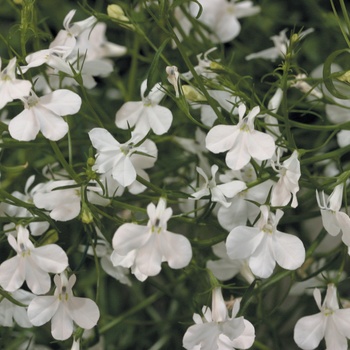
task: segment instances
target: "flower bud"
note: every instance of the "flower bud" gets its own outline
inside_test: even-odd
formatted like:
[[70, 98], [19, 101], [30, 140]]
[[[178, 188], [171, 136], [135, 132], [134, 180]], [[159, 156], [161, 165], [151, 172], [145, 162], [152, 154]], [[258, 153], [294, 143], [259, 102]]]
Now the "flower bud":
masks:
[[184, 95], [185, 96], [187, 100], [194, 102], [202, 102], [206, 101], [206, 98], [196, 89], [189, 85], [184, 85], [182, 88]]
[[346, 83], [350, 83], [350, 71], [346, 71], [345, 73], [338, 77], [337, 78], [338, 80]]
[[92, 223], [94, 219], [91, 211], [87, 205], [88, 204], [84, 203], [82, 204], [81, 217], [81, 221], [86, 224], [88, 224]]
[[121, 22], [123, 22], [122, 25], [130, 29], [133, 29], [134, 27], [130, 22], [129, 18], [125, 16], [125, 14], [123, 10], [120, 6], [115, 4], [112, 4], [107, 6], [107, 12], [108, 16]]

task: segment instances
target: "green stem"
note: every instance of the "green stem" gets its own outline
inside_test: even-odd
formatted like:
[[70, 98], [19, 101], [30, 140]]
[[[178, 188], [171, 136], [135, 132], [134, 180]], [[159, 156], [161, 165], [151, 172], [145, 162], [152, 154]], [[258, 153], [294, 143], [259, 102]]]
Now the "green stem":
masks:
[[147, 307], [152, 304], [164, 295], [163, 294], [162, 292], [158, 291], [158, 292], [154, 293], [149, 297], [142, 302], [119, 316], [112, 321], [105, 325], [101, 327], [99, 333], [102, 334], [106, 333], [106, 332], [114, 327], [120, 323], [125, 319], [130, 316]]
[[73, 168], [69, 165], [58, 146], [56, 142], [52, 141], [50, 141], [50, 144], [54, 152], [63, 168], [64, 168], [71, 177], [73, 179], [79, 184], [81, 182], [79, 176], [74, 172]]

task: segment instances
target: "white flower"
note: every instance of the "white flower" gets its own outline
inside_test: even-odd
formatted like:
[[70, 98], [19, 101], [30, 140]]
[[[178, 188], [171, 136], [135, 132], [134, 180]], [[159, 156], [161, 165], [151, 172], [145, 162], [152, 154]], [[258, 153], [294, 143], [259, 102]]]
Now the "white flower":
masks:
[[[32, 86], [30, 82], [26, 80], [22, 80], [16, 79], [16, 57], [14, 57], [8, 63], [7, 67], [0, 71], [0, 110], [8, 103], [15, 99], [19, 99], [23, 97], [28, 95], [30, 91]], [[1, 70], [2, 62], [0, 57], [0, 70]]]
[[159, 106], [160, 100], [164, 97], [165, 93], [161, 91], [161, 87], [160, 84], [156, 84], [151, 90], [148, 96], [144, 96], [147, 86], [147, 81], [144, 81], [141, 86], [141, 95], [142, 101], [130, 101], [123, 104], [121, 108], [117, 112], [115, 122], [118, 127], [122, 129], [128, 129], [135, 126], [135, 132], [144, 135], [146, 135], [151, 128], [153, 132], [158, 135], [162, 135], [168, 131], [171, 125], [173, 117], [171, 112], [167, 107]]
[[314, 297], [320, 313], [314, 315], [303, 317], [296, 323], [294, 330], [294, 340], [301, 349], [309, 350], [316, 349], [323, 338], [325, 338], [326, 348], [330, 350], [348, 350], [348, 344], [347, 339], [350, 339], [350, 309], [340, 309], [337, 298], [337, 290], [334, 284], [329, 284], [327, 290], [326, 296], [322, 305], [321, 302], [321, 294], [319, 289], [315, 288], [314, 293]]
[[283, 214], [282, 210], [277, 210], [275, 216], [270, 212], [268, 207], [264, 205], [260, 207], [261, 212], [261, 216], [255, 227], [238, 226], [231, 231], [228, 236], [226, 241], [227, 253], [231, 259], [248, 259], [250, 268], [255, 275], [262, 278], [266, 278], [272, 275], [276, 262], [283, 268], [289, 270], [294, 270], [300, 267], [303, 263], [305, 259], [305, 250], [303, 244], [300, 239], [290, 234], [284, 233], [277, 230], [277, 226]]
[[323, 99], [323, 93], [317, 88], [313, 87], [305, 81], [307, 79], [307, 75], [302, 73], [303, 74], [298, 74], [295, 76], [295, 80], [291, 83], [291, 87], [293, 87], [298, 89], [302, 92], [307, 95], [313, 96], [319, 99]]
[[342, 148], [347, 146], [350, 145], [350, 130], [340, 130], [337, 134], [337, 140], [339, 147], [341, 147]]
[[[4, 216], [9, 216], [14, 218], [18, 217], [23, 218], [37, 218], [27, 208], [10, 204], [4, 202], [0, 204], [0, 213], [3, 213]], [[30, 191], [29, 189], [32, 185], [35, 179], [35, 175], [31, 175], [28, 179], [25, 186], [24, 193], [21, 193], [15, 190], [11, 195], [26, 203], [33, 203], [33, 197], [35, 193], [40, 192], [41, 185], [34, 186]], [[43, 234], [49, 227], [49, 223], [45, 221], [31, 221], [28, 225], [30, 232], [33, 236], [38, 236]], [[14, 222], [3, 226], [6, 231], [16, 230]]]
[[[247, 221], [253, 223], [259, 213], [259, 207], [252, 202], [260, 203], [264, 203], [273, 183], [270, 179], [255, 186], [245, 189], [239, 193], [230, 200], [231, 205], [228, 207], [221, 206], [217, 213], [218, 220], [220, 225], [227, 230], [230, 231], [237, 226], [247, 225]], [[219, 177], [222, 182], [228, 182], [233, 180], [231, 179], [238, 179], [247, 183], [255, 181], [257, 178], [254, 168], [249, 162], [245, 167], [238, 171], [229, 170]]]
[[296, 194], [299, 190], [298, 182], [301, 175], [300, 167], [300, 163], [298, 159], [298, 152], [295, 150], [290, 157], [283, 162], [283, 164], [280, 164], [279, 160], [279, 150], [278, 155], [277, 163], [278, 167], [277, 168], [272, 160], [271, 165], [279, 174], [279, 179], [277, 183], [273, 186], [271, 194], [271, 206], [284, 206], [288, 204], [292, 198], [291, 208], [296, 208], [298, 205]]
[[231, 205], [227, 208], [223, 206], [219, 208], [217, 215], [219, 223], [222, 227], [229, 231], [230, 231], [237, 226], [243, 226], [247, 224], [247, 221], [253, 223], [255, 219], [259, 213], [259, 207], [255, 204], [250, 201], [253, 201], [261, 204], [265, 202], [268, 193], [273, 183], [271, 179], [266, 181], [248, 189], [241, 192], [230, 200]]
[[[96, 18], [92, 16], [82, 21], [71, 23], [72, 20], [75, 14], [76, 10], [72, 9], [66, 16], [63, 22], [64, 29], [59, 31], [55, 39], [50, 43], [50, 49], [58, 47], [65, 47], [70, 48], [70, 55], [76, 46], [76, 38], [82, 33], [87, 30], [92, 28], [95, 23], [98, 22]], [[84, 54], [84, 52], [81, 53]]]
[[[274, 47], [263, 50], [257, 53], [250, 54], [245, 58], [248, 60], [259, 58], [267, 59], [273, 61], [280, 57], [284, 57], [286, 55], [288, 46], [289, 46], [290, 42], [286, 35], [288, 29], [284, 29], [277, 35], [275, 35], [270, 38], [274, 43]], [[297, 38], [301, 39], [315, 30], [312, 28], [304, 31], [299, 34]]]
[[[34, 203], [38, 208], [42, 208], [50, 211], [50, 217], [55, 220], [60, 221], [66, 221], [71, 220], [76, 217], [81, 213], [81, 202], [82, 200], [81, 187], [77, 185], [74, 180], [59, 180], [55, 181], [50, 181], [43, 186], [40, 192], [36, 193], [33, 198]], [[104, 198], [99, 195], [102, 191], [99, 187], [89, 186], [86, 188], [87, 192], [87, 198], [90, 203], [104, 206], [108, 204], [110, 201]]]
[[108, 26], [104, 23], [98, 23], [90, 30], [92, 31], [87, 30], [83, 31], [77, 38], [77, 44], [75, 50], [85, 57], [85, 60], [89, 61], [93, 60], [102, 59], [108, 57], [118, 57], [123, 55], [127, 52], [127, 48], [123, 46], [107, 41], [105, 33]]
[[269, 159], [273, 156], [275, 149], [275, 143], [272, 137], [269, 135], [254, 129], [254, 123], [255, 117], [259, 114], [260, 110], [259, 106], [254, 107], [244, 119], [243, 117], [246, 110], [246, 106], [242, 104], [239, 107], [239, 122], [236, 126], [226, 125], [217, 125], [212, 128], [207, 135], [206, 140], [206, 145], [207, 149], [214, 153], [218, 153], [228, 151], [226, 157], [226, 163], [229, 168], [233, 170], [239, 170], [249, 163], [250, 159], [253, 158], [261, 161]]
[[68, 131], [68, 125], [62, 116], [76, 114], [79, 110], [82, 102], [80, 96], [73, 92], [65, 89], [60, 89], [46, 95], [39, 97], [32, 91], [30, 95], [22, 99], [24, 103], [25, 110], [12, 119], [9, 125], [9, 132], [12, 137], [20, 141], [30, 141], [35, 139], [39, 131], [49, 140], [56, 141], [64, 137]]
[[141, 170], [149, 168], [153, 166], [157, 158], [157, 148], [153, 141], [149, 140], [145, 140], [141, 145], [137, 146], [141, 141], [144, 136], [133, 133], [131, 139], [125, 143], [121, 144], [105, 129], [101, 128], [94, 128], [88, 133], [93, 146], [98, 151], [95, 164], [92, 169], [101, 174], [111, 172], [111, 176], [123, 187], [129, 186], [136, 181], [137, 173], [137, 169]]
[[342, 241], [348, 246], [350, 252], [350, 219], [348, 215], [344, 212], [340, 211], [342, 203], [344, 184], [340, 184], [335, 187], [331, 195], [326, 199], [325, 195], [323, 190], [321, 196], [316, 190], [316, 196], [317, 202], [321, 212], [322, 220], [323, 225], [326, 231], [332, 236], [336, 236], [342, 231]]
[[221, 242], [214, 245], [212, 249], [215, 255], [221, 259], [215, 260], [208, 260], [206, 264], [207, 268], [211, 270], [216, 278], [222, 281], [229, 280], [235, 276], [240, 273], [250, 285], [253, 282], [255, 278], [250, 269], [246, 260], [232, 259], [227, 255], [226, 247], [225, 242]]
[[50, 67], [59, 71], [65, 71], [70, 70], [68, 62], [66, 60], [67, 56], [71, 53], [71, 47], [61, 46], [63, 47], [57, 46], [57, 47], [46, 49], [40, 50], [36, 52], [30, 54], [25, 58], [28, 65], [20, 67], [22, 72], [24, 73], [29, 69], [40, 66], [46, 63]]
[[[202, 12], [198, 20], [207, 26], [211, 31], [208, 36], [213, 43], [224, 43], [230, 41], [236, 37], [237, 37], [240, 32], [241, 28], [238, 18], [250, 16], [257, 14], [260, 10], [260, 7], [253, 5], [252, 1], [239, 1], [241, 2], [222, 0], [200, 0], [198, 2], [202, 8]], [[189, 7], [189, 13], [195, 18], [199, 12], [200, 8], [197, 3], [192, 2]]]
[[29, 238], [29, 231], [22, 226], [18, 226], [17, 240], [11, 235], [8, 236], [8, 241], [11, 246], [17, 253], [17, 255], [3, 262], [0, 266], [0, 285], [7, 291], [12, 292], [20, 288], [25, 281], [32, 292], [36, 294], [44, 294], [50, 289], [51, 283], [49, 273], [61, 273], [68, 265], [68, 257], [61, 247], [55, 244], [50, 244], [43, 246], [35, 247]]
[[[27, 308], [15, 304], [5, 297], [4, 296], [0, 303], [0, 325], [3, 327], [13, 327], [16, 322], [20, 327], [24, 328], [28, 328], [32, 327], [32, 325], [28, 318], [27, 313]], [[35, 296], [35, 295], [27, 291], [20, 289], [8, 294], [10, 294], [10, 296], [21, 304], [28, 305]]]
[[246, 189], [246, 184], [242, 181], [236, 180], [228, 182], [223, 184], [217, 185], [216, 182], [215, 177], [218, 170], [218, 166], [214, 164], [211, 168], [211, 174], [212, 176], [210, 181], [205, 173], [202, 168], [197, 167], [197, 172], [203, 177], [205, 182], [201, 188], [196, 192], [191, 194], [190, 200], [192, 198], [197, 200], [205, 196], [211, 196], [211, 202], [217, 202], [226, 207], [230, 207], [231, 203], [227, 201], [227, 198], [232, 198], [242, 191]]
[[202, 310], [204, 315], [203, 319], [199, 314], [193, 314], [193, 319], [196, 324], [189, 327], [184, 336], [183, 341], [183, 347], [188, 350], [234, 350], [234, 348], [247, 349], [251, 347], [255, 338], [255, 330], [252, 324], [242, 317], [235, 318], [239, 310], [240, 303], [239, 299], [235, 300], [232, 311], [231, 318], [228, 314], [225, 302], [222, 295], [221, 288], [215, 288], [212, 293], [212, 309], [204, 306]]
[[63, 273], [59, 275], [55, 275], [54, 280], [56, 287], [55, 292], [53, 296], [39, 296], [33, 299], [28, 308], [28, 316], [31, 323], [35, 326], [40, 326], [51, 320], [51, 332], [54, 339], [59, 340], [66, 340], [73, 334], [73, 322], [80, 327], [84, 329], [91, 329], [96, 325], [100, 315], [99, 310], [95, 302], [87, 298], [76, 297], [73, 295], [72, 288], [76, 281], [76, 276], [72, 274], [68, 280], [64, 273]]
[[135, 265], [140, 273], [146, 276], [156, 276], [161, 270], [161, 263], [165, 261], [168, 262], [169, 266], [174, 269], [180, 269], [186, 267], [189, 263], [192, 257], [192, 249], [189, 241], [185, 236], [167, 231], [167, 222], [172, 215], [172, 208], [166, 208], [166, 202], [164, 198], [160, 198], [157, 207], [151, 202], [147, 207], [147, 212], [149, 219], [147, 226], [143, 226], [130, 223], [124, 224], [118, 228], [113, 237], [112, 243], [114, 250], [111, 259], [114, 265], [116, 265], [116, 261], [120, 256], [129, 257], [127, 266], [123, 265], [125, 267], [131, 267]]

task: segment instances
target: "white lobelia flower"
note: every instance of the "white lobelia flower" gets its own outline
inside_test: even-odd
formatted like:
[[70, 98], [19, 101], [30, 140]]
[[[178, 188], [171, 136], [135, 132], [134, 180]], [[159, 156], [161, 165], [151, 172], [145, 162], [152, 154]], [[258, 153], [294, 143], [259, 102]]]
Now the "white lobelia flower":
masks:
[[[254, 202], [261, 204], [266, 202], [267, 196], [274, 182], [272, 180], [268, 180], [254, 186], [246, 189], [240, 192], [229, 201], [232, 204], [228, 207], [221, 206], [218, 211], [217, 216], [220, 225], [227, 230], [230, 231], [237, 226], [243, 226], [247, 224], [247, 221], [253, 223], [260, 211], [258, 206]], [[228, 170], [225, 174], [220, 176], [220, 180], [224, 182], [230, 181], [234, 178], [237, 178], [246, 182], [251, 182], [257, 179], [256, 174], [252, 165], [249, 163], [239, 171]]]
[[203, 169], [197, 167], [196, 169], [199, 174], [203, 177], [205, 182], [201, 188], [196, 192], [191, 194], [191, 197], [188, 198], [197, 200], [205, 196], [211, 196], [211, 201], [219, 203], [225, 207], [230, 207], [231, 203], [227, 201], [227, 198], [232, 198], [240, 192], [246, 189], [246, 184], [242, 181], [236, 180], [228, 182], [223, 184], [217, 185], [215, 177], [218, 170], [219, 169], [217, 165], [213, 165], [211, 168], [211, 179], [209, 180]]
[[122, 186], [124, 187], [132, 185], [136, 181], [137, 173], [137, 169], [142, 170], [153, 166], [157, 158], [157, 148], [154, 142], [150, 140], [145, 140], [141, 145], [137, 145], [142, 141], [143, 136], [139, 134], [133, 133], [131, 139], [121, 145], [106, 129], [100, 128], [94, 128], [88, 133], [93, 146], [98, 151], [95, 164], [93, 166], [93, 170], [101, 174], [111, 172], [111, 176]]
[[68, 257], [61, 247], [55, 244], [50, 244], [43, 246], [35, 247], [29, 238], [29, 233], [27, 229], [22, 226], [17, 226], [17, 240], [11, 235], [8, 236], [8, 241], [11, 246], [17, 253], [17, 255], [3, 262], [0, 266], [0, 284], [5, 291], [13, 292], [20, 288], [25, 280], [30, 290], [36, 294], [43, 294], [49, 291], [51, 284], [49, 273], [59, 273], [68, 267]]
[[[0, 213], [3, 213], [3, 215], [15, 218], [38, 218], [30, 212], [27, 208], [2, 202], [0, 205]], [[35, 193], [40, 192], [42, 185], [40, 184], [34, 187], [29, 190], [33, 183], [35, 179], [35, 175], [31, 175], [28, 179], [25, 186], [24, 193], [21, 193], [17, 191], [12, 192], [11, 195], [16, 198], [26, 203], [33, 203], [33, 198]], [[42, 235], [46, 231], [47, 231], [50, 225], [47, 221], [31, 221], [28, 225], [30, 232], [33, 236], [37, 236]], [[4, 225], [4, 231], [16, 231], [15, 225], [13, 222], [8, 224]]]
[[[250, 16], [257, 14], [260, 10], [260, 7], [254, 6], [252, 1], [239, 1], [241, 2], [222, 0], [201, 0], [196, 3], [192, 2], [189, 7], [189, 12], [193, 17], [197, 17], [198, 13], [202, 11], [198, 19], [201, 22], [209, 28], [210, 32], [209, 36], [208, 36], [213, 43], [226, 43], [237, 37], [240, 32], [241, 28], [238, 18]], [[185, 23], [185, 28], [187, 29], [186, 21]]]
[[275, 215], [270, 212], [268, 207], [264, 205], [260, 207], [261, 215], [255, 227], [239, 226], [233, 229], [229, 234], [226, 241], [227, 253], [231, 259], [248, 259], [250, 270], [257, 276], [263, 278], [267, 278], [272, 275], [276, 262], [283, 268], [289, 270], [294, 270], [300, 267], [303, 263], [305, 259], [305, 249], [301, 240], [297, 237], [290, 234], [284, 233], [277, 230], [277, 226], [283, 214], [282, 210], [277, 210]]
[[[259, 52], [250, 54], [245, 59], [248, 60], [259, 58], [265, 59], [273, 61], [280, 57], [284, 57], [286, 55], [288, 47], [290, 44], [290, 42], [286, 35], [288, 29], [284, 29], [277, 35], [275, 35], [270, 38], [274, 43], [274, 47], [263, 50]], [[301, 39], [307, 35], [313, 32], [315, 30], [312, 28], [310, 28], [298, 34], [298, 38]]]
[[[16, 99], [20, 99], [28, 95], [30, 91], [32, 86], [29, 81], [25, 80], [16, 79], [16, 57], [14, 57], [8, 63], [7, 67], [0, 71], [0, 110], [8, 103]], [[1, 70], [2, 62], [0, 57], [0, 70]]]
[[340, 211], [342, 204], [342, 200], [343, 194], [344, 184], [340, 184], [335, 187], [331, 195], [326, 199], [324, 192], [322, 191], [321, 196], [316, 190], [316, 196], [317, 202], [321, 212], [322, 222], [325, 229], [331, 236], [336, 236], [342, 231], [342, 240], [348, 247], [350, 254], [350, 219], [348, 215], [344, 212]]
[[97, 324], [100, 314], [98, 307], [92, 299], [77, 297], [73, 296], [72, 288], [76, 281], [76, 275], [71, 275], [68, 281], [66, 274], [62, 273], [59, 275], [55, 275], [54, 280], [56, 288], [53, 296], [38, 296], [31, 301], [28, 308], [28, 316], [31, 323], [35, 326], [41, 326], [51, 320], [51, 332], [54, 339], [59, 340], [66, 340], [72, 335], [74, 327], [74, 323], [78, 326], [84, 329], [91, 329]]
[[[28, 65], [19, 67], [24, 74], [28, 70], [32, 68], [41, 66], [41, 65], [45, 64], [54, 69], [60, 71], [66, 72], [67, 70], [71, 71], [69, 64], [66, 59], [71, 52], [71, 48], [64, 46], [59, 46], [51, 48], [40, 50], [36, 52], [29, 54], [25, 59]], [[55, 71], [55, 72], [57, 76], [57, 72]]]
[[174, 269], [180, 269], [186, 267], [189, 263], [192, 257], [192, 250], [190, 242], [185, 236], [167, 231], [167, 223], [172, 215], [172, 208], [166, 208], [166, 200], [160, 197], [157, 207], [151, 202], [147, 207], [147, 212], [149, 219], [147, 226], [143, 226], [131, 223], [124, 224], [118, 228], [113, 237], [112, 243], [114, 250], [112, 254], [111, 259], [114, 265], [119, 263], [120, 256], [129, 258], [123, 267], [132, 267], [132, 271], [136, 267], [138, 271], [146, 277], [158, 275], [161, 270], [161, 263], [165, 261], [168, 262], [169, 266]]
[[83, 31], [77, 38], [77, 44], [75, 49], [80, 55], [84, 55], [85, 61], [98, 60], [103, 59], [107, 57], [118, 57], [123, 55], [127, 53], [127, 48], [108, 41], [105, 34], [107, 27], [105, 23], [99, 22], [101, 23], [96, 23], [92, 29]]
[[147, 81], [145, 80], [141, 86], [141, 95], [142, 101], [130, 101], [123, 104], [121, 108], [117, 112], [115, 122], [117, 126], [122, 129], [128, 129], [135, 126], [134, 132], [145, 135], [151, 130], [157, 135], [161, 135], [167, 132], [171, 125], [173, 118], [172, 112], [167, 108], [159, 105], [160, 102], [165, 95], [165, 94], [161, 89], [161, 85], [158, 83], [153, 87], [147, 96], [144, 96], [147, 86]]
[[[76, 44], [77, 38], [80, 34], [92, 28], [97, 21], [95, 17], [91, 16], [84, 20], [78, 22], [72, 23], [71, 22], [75, 14], [76, 10], [73, 9], [68, 13], [64, 19], [63, 24], [64, 29], [60, 30], [55, 38], [50, 45], [50, 49], [58, 47], [65, 47], [70, 48], [70, 55], [75, 48], [76, 48]], [[84, 52], [81, 53], [84, 54]]]
[[9, 126], [9, 134], [15, 139], [21, 141], [30, 141], [35, 139], [40, 130], [48, 140], [57, 141], [64, 137], [68, 131], [68, 124], [62, 117], [67, 115], [71, 115], [77, 113], [81, 106], [82, 101], [79, 95], [69, 90], [64, 89], [60, 89], [43, 96], [39, 97], [32, 91], [29, 96], [22, 98], [25, 109], [10, 121]]
[[337, 142], [339, 146], [340, 147], [342, 148], [347, 146], [350, 145], [350, 130], [340, 130], [337, 134]]
[[[50, 211], [50, 217], [55, 220], [60, 221], [66, 221], [71, 220], [76, 217], [81, 213], [82, 199], [81, 186], [78, 186], [74, 180], [53, 180], [43, 185], [40, 192], [35, 193], [33, 200], [34, 204], [39, 208], [42, 208]], [[91, 186], [87, 186], [86, 191], [87, 199], [90, 203], [103, 206], [109, 204], [109, 200], [101, 197], [102, 191], [101, 187]]]
[[296, 194], [299, 190], [298, 182], [301, 175], [300, 167], [300, 163], [298, 159], [298, 152], [295, 150], [290, 157], [280, 164], [280, 148], [277, 149], [277, 168], [273, 161], [270, 162], [274, 170], [279, 173], [279, 179], [277, 183], [273, 186], [271, 193], [271, 206], [284, 206], [288, 204], [292, 198], [291, 208], [296, 208], [298, 205]]
[[340, 309], [337, 297], [337, 289], [333, 284], [329, 284], [327, 288], [327, 292], [323, 302], [321, 305], [321, 294], [319, 289], [315, 288], [314, 291], [314, 297], [320, 312], [314, 315], [303, 317], [297, 321], [294, 330], [294, 340], [301, 349], [308, 350], [316, 349], [323, 338], [325, 339], [326, 347], [327, 349], [346, 350], [348, 349], [348, 343], [347, 339], [350, 339], [350, 309]]
[[235, 348], [244, 349], [250, 348], [253, 344], [255, 337], [255, 330], [253, 325], [242, 317], [235, 318], [239, 310], [240, 304], [240, 299], [236, 299], [233, 305], [232, 313], [230, 318], [222, 293], [221, 288], [217, 287], [212, 291], [212, 310], [208, 307], [204, 306], [202, 310], [203, 314], [203, 318], [198, 314], [194, 314], [193, 317], [195, 324], [189, 327], [186, 332], [183, 339], [183, 347], [188, 350], [234, 350]]
[[[10, 300], [5, 297], [0, 301], [0, 325], [3, 327], [13, 327], [16, 322], [20, 327], [25, 328], [31, 328], [32, 325], [28, 318], [27, 313], [27, 308], [22, 306], [17, 305]], [[24, 305], [28, 305], [35, 296], [35, 295], [27, 291], [19, 289], [9, 294], [10, 296], [18, 302]]]
[[228, 125], [218, 125], [213, 127], [208, 133], [206, 139], [206, 146], [208, 150], [214, 153], [219, 153], [228, 151], [226, 155], [226, 163], [229, 168], [233, 170], [239, 170], [249, 163], [250, 159], [253, 158], [260, 161], [270, 159], [273, 155], [275, 151], [275, 143], [272, 136], [254, 129], [254, 121], [260, 110], [259, 106], [254, 107], [248, 114], [247, 116], [243, 118], [246, 111], [246, 106], [242, 104], [238, 107], [239, 117], [239, 122], [236, 126]]
[[220, 242], [220, 243], [213, 245], [212, 249], [215, 255], [221, 259], [215, 260], [208, 260], [206, 266], [209, 270], [210, 269], [216, 278], [222, 281], [226, 281], [229, 280], [238, 274], [240, 274], [250, 284], [255, 280], [255, 276], [252, 273], [248, 265], [247, 260], [231, 259], [227, 254], [225, 242]]

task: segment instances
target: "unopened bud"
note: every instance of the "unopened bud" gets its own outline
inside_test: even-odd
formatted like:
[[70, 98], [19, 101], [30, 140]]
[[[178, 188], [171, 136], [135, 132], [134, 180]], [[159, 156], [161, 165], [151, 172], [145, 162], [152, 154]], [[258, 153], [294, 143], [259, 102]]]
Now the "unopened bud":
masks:
[[92, 223], [94, 219], [91, 211], [87, 205], [88, 204], [84, 203], [82, 204], [81, 217], [81, 221], [86, 224], [88, 224]]
[[206, 101], [206, 99], [198, 90], [193, 87], [189, 85], [184, 85], [182, 88], [185, 98], [190, 101], [195, 102], [202, 102]]
[[299, 34], [295, 33], [291, 36], [291, 44], [294, 44], [295, 43], [300, 39]]
[[112, 4], [107, 6], [107, 12], [108, 16], [121, 22], [122, 22], [122, 25], [130, 29], [133, 29], [134, 27], [130, 22], [129, 18], [125, 16], [125, 14], [123, 10], [120, 6], [115, 4]]
[[167, 78], [170, 84], [172, 84], [175, 90], [176, 96], [178, 99], [179, 95], [179, 75], [178, 68], [175, 66], [167, 66], [166, 69], [166, 73], [168, 74]]
[[338, 77], [337, 78], [338, 80], [343, 82], [350, 83], [350, 71], [346, 71], [345, 73]]

